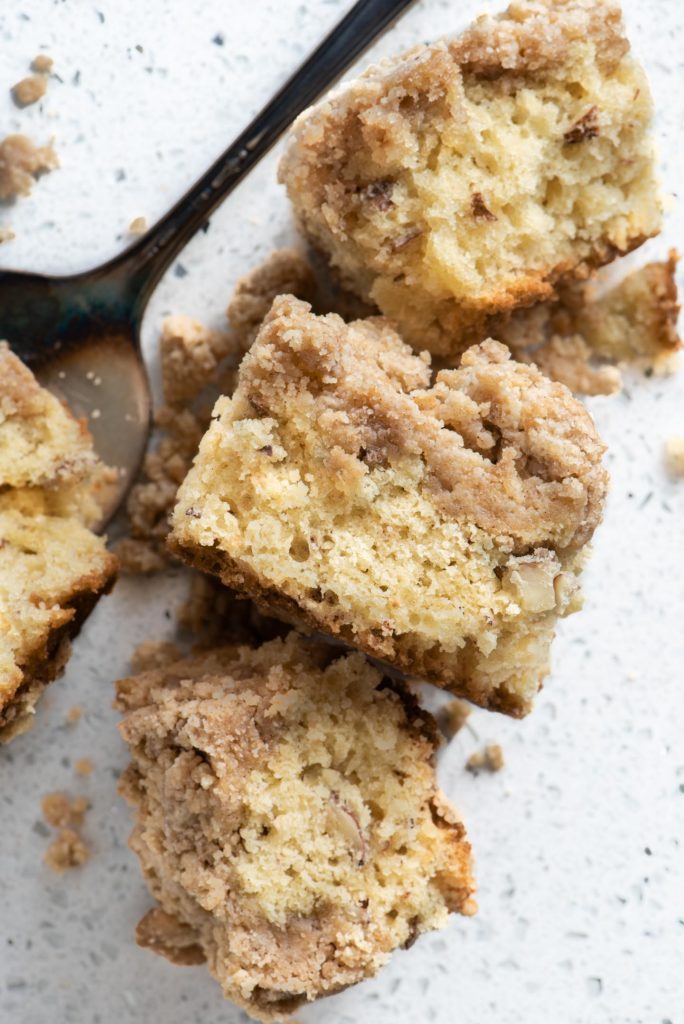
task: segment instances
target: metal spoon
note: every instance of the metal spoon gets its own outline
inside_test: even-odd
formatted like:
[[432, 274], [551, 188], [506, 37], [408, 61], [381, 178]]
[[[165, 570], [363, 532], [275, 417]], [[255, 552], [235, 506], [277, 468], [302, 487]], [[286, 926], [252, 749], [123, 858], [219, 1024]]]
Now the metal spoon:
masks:
[[98, 453], [106, 464], [120, 468], [120, 478], [108, 497], [101, 524], [103, 528], [123, 500], [141, 462], [150, 429], [150, 396], [146, 372], [140, 355], [140, 329], [147, 301], [165, 270], [192, 236], [204, 225], [212, 212], [271, 147], [299, 113], [323, 93], [415, 0], [359, 0], [272, 100], [188, 192], [146, 235], [116, 258], [95, 269], [63, 278], [7, 271], [0, 272], [0, 335], [36, 373], [41, 381], [67, 403], [76, 416], [87, 418]]

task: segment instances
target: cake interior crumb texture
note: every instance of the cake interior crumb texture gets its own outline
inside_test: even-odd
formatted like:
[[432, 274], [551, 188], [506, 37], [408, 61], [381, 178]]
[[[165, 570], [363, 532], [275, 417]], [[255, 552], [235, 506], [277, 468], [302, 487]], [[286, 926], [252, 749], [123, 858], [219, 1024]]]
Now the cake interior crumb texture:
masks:
[[127, 714], [120, 728], [133, 758], [121, 781], [122, 792], [137, 810], [131, 842], [161, 913], [142, 919], [138, 940], [173, 960], [195, 963], [202, 954], [226, 994], [259, 1020], [279, 1020], [304, 1003], [374, 975], [395, 948], [411, 944], [422, 932], [445, 926], [449, 912], [475, 913], [469, 849], [462, 824], [437, 788], [433, 760], [438, 741], [434, 722], [399, 684], [391, 684], [357, 652], [345, 655], [291, 634], [256, 648], [222, 647], [117, 683], [117, 705]]
[[487, 316], [547, 298], [560, 278], [580, 275], [629, 251], [660, 230], [661, 210], [650, 137], [651, 99], [645, 73], [629, 52], [618, 5], [600, 0], [522, 0], [497, 17], [485, 14], [458, 38], [418, 48], [370, 68], [362, 77], [342, 86], [298, 118], [279, 169], [303, 231], [348, 286], [397, 322], [404, 340], [442, 355], [461, 351], [480, 331]]
[[171, 547], [195, 566], [213, 572], [264, 610], [302, 627], [331, 634], [414, 676], [427, 679], [477, 703], [517, 715], [526, 714], [546, 672], [556, 619], [579, 607], [578, 578], [588, 541], [601, 518], [607, 477], [600, 463], [604, 448], [586, 409], [561, 385], [545, 379], [537, 369], [510, 361], [507, 348], [491, 340], [466, 352], [460, 369], [440, 371], [432, 384], [428, 357], [418, 358], [381, 318], [345, 324], [337, 315], [314, 317], [307, 304], [290, 297], [277, 298], [241, 368], [233, 398], [220, 398], [191, 470], [180, 488], [172, 522]]
[[87, 430], [47, 391], [40, 387], [29, 370], [13, 355], [5, 344], [0, 342], [0, 743], [30, 727], [35, 705], [45, 685], [59, 674], [69, 654], [69, 637], [75, 633], [101, 593], [109, 589], [115, 577], [116, 561], [107, 551], [103, 540], [89, 530], [100, 514], [99, 496], [110, 475], [95, 456]]

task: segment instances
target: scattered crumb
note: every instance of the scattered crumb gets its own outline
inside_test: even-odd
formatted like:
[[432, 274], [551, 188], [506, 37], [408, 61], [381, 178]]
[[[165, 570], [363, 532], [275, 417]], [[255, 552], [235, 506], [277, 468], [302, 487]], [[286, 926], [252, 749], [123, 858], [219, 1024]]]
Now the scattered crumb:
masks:
[[491, 773], [500, 771], [504, 766], [504, 760], [502, 748], [499, 744], [487, 744], [483, 751], [476, 752], [469, 757], [466, 763], [466, 770], [470, 772], [474, 775], [478, 775], [482, 771], [486, 771]]
[[42, 74], [48, 74], [52, 71], [54, 64], [53, 59], [46, 54], [38, 54], [33, 59], [30, 66], [33, 71]]
[[435, 716], [436, 720], [441, 731], [447, 740], [451, 740], [460, 730], [463, 726], [471, 713], [472, 709], [471, 705], [461, 699], [457, 698], [450, 701], [439, 710]]
[[136, 674], [154, 668], [158, 668], [182, 658], [183, 654], [176, 644], [166, 641], [145, 641], [137, 646], [134, 650], [130, 660], [132, 671]]
[[82, 716], [82, 709], [78, 706], [74, 706], [67, 711], [66, 720], [68, 724], [75, 724], [79, 722]]
[[678, 478], [684, 477], [684, 436], [672, 436], [665, 441], [665, 460], [668, 471], [673, 477]]
[[142, 235], [146, 232], [148, 227], [146, 218], [143, 216], [137, 216], [129, 223], [128, 230], [129, 234], [136, 236]]
[[11, 91], [15, 104], [20, 107], [25, 107], [34, 103], [41, 99], [46, 93], [48, 80], [46, 76], [41, 74], [36, 74], [25, 78], [14, 85], [11, 89]]
[[229, 352], [234, 343], [230, 338], [206, 327], [199, 322], [184, 315], [173, 315], [163, 321], [160, 343], [161, 373], [165, 401], [171, 404], [192, 401], [213, 379], [219, 363]]
[[71, 800], [62, 792], [53, 792], [45, 795], [41, 801], [42, 813], [47, 823], [56, 828], [63, 828], [69, 826], [77, 826], [82, 824], [84, 816], [90, 805], [87, 797], [77, 797]]
[[307, 260], [295, 250], [291, 249], [275, 250], [266, 261], [238, 280], [233, 296], [227, 309], [227, 316], [237, 343], [244, 352], [250, 347], [263, 318], [269, 310], [275, 297], [280, 294], [291, 294], [303, 300], [313, 302], [316, 289], [314, 274]]
[[64, 793], [56, 792], [52, 792], [43, 797], [41, 804], [43, 815], [47, 823], [57, 828], [62, 827], [70, 823], [71, 817], [71, 803]]
[[57, 837], [49, 846], [45, 854], [45, 863], [54, 871], [58, 873], [83, 865], [89, 857], [90, 851], [77, 832], [66, 828], [60, 831]]
[[89, 776], [93, 771], [93, 764], [90, 758], [85, 757], [77, 760], [74, 766], [77, 774], [83, 776]]
[[20, 134], [14, 134], [6, 137], [0, 144], [0, 200], [6, 200], [30, 193], [34, 181], [39, 175], [50, 171], [58, 166], [58, 158], [51, 144], [37, 148], [28, 137]]
[[14, 231], [10, 228], [0, 228], [0, 244], [13, 240], [16, 236]]
[[156, 545], [141, 539], [129, 538], [123, 538], [114, 545], [113, 549], [120, 563], [120, 570], [122, 574], [140, 574], [145, 575], [163, 571], [169, 564], [166, 555], [158, 550]]

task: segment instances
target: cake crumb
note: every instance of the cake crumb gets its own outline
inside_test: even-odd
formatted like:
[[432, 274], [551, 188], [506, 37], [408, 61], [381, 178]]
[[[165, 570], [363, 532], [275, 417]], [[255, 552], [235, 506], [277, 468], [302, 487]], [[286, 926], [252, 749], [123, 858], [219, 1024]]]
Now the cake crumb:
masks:
[[26, 135], [14, 134], [6, 137], [0, 144], [0, 200], [6, 200], [29, 194], [35, 179], [43, 173], [47, 173], [58, 166], [58, 159], [51, 143], [38, 148]]
[[178, 314], [166, 318], [163, 322], [160, 343], [161, 373], [165, 401], [171, 404], [191, 401], [211, 382], [220, 362], [229, 352], [233, 342], [224, 335], [209, 329], [199, 322], [185, 315]]
[[136, 216], [130, 223], [128, 227], [128, 233], [135, 236], [143, 235], [147, 230], [148, 226], [146, 218], [143, 216]]
[[54, 871], [60, 874], [67, 870], [82, 866], [88, 859], [90, 851], [78, 833], [71, 829], [65, 828], [60, 830], [59, 834], [48, 847], [45, 854], [45, 863]]
[[455, 698], [441, 708], [435, 716], [436, 720], [441, 731], [447, 740], [451, 740], [461, 729], [470, 715], [472, 710], [471, 704], [459, 698]]
[[0, 244], [8, 242], [12, 240], [16, 237], [15, 232], [10, 228], [1, 227], [0, 230]]
[[82, 709], [78, 706], [74, 706], [69, 709], [66, 715], [66, 722], [72, 725], [77, 724], [80, 720], [82, 716]]
[[56, 828], [64, 828], [68, 826], [78, 826], [82, 824], [86, 812], [90, 805], [88, 798], [81, 796], [71, 800], [63, 793], [58, 791], [46, 794], [43, 798], [41, 804], [43, 815], [47, 823]]
[[93, 764], [90, 758], [85, 757], [77, 760], [74, 766], [75, 770], [78, 775], [85, 776], [90, 775], [93, 771]]
[[166, 641], [145, 641], [137, 646], [133, 652], [130, 661], [133, 672], [137, 673], [165, 666], [181, 658], [183, 653], [176, 644]]
[[41, 99], [45, 94], [47, 90], [47, 76], [40, 74], [36, 74], [27, 77], [21, 80], [12, 87], [11, 91], [15, 104], [20, 107], [25, 107], [31, 105]]
[[30, 66], [32, 71], [42, 74], [50, 74], [54, 65], [54, 60], [46, 54], [37, 54], [33, 59]]
[[665, 460], [667, 468], [671, 476], [675, 478], [680, 478], [684, 477], [684, 436], [672, 436], [665, 441]]
[[267, 260], [239, 279], [226, 312], [235, 340], [243, 351], [248, 351], [264, 318], [269, 311], [275, 297], [281, 294], [291, 294], [297, 298], [312, 302], [315, 296], [316, 286], [313, 271], [305, 258], [294, 249], [275, 250]]
[[487, 744], [483, 751], [479, 751], [472, 754], [468, 759], [466, 763], [466, 770], [474, 775], [478, 775], [482, 770], [491, 773], [500, 771], [504, 766], [504, 759], [502, 747], [498, 744]]

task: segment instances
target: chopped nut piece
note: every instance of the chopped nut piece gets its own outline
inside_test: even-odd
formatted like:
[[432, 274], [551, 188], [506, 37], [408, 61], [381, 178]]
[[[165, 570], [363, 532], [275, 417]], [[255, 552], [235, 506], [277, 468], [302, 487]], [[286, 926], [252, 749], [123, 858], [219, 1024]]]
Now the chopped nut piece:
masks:
[[667, 439], [665, 443], [665, 459], [667, 467], [671, 475], [676, 478], [684, 477], [684, 437], [680, 436], [674, 436]]
[[477, 752], [471, 755], [466, 762], [466, 770], [477, 776], [481, 771], [486, 771], [492, 773], [500, 771], [504, 766], [504, 760], [502, 748], [499, 744], [488, 744], [483, 751]]
[[29, 194], [35, 179], [41, 174], [48, 172], [58, 166], [57, 156], [51, 144], [38, 148], [24, 135], [16, 134], [7, 136], [0, 144], [0, 200], [5, 200]]
[[366, 860], [366, 842], [358, 819], [347, 803], [340, 799], [339, 794], [333, 791], [330, 798], [330, 804], [328, 810], [328, 827], [343, 836], [345, 841], [351, 846], [356, 863], [360, 867], [364, 865]]
[[49, 846], [45, 855], [45, 863], [54, 871], [58, 873], [81, 866], [87, 861], [90, 851], [79, 835], [71, 829], [62, 829], [57, 837]]
[[496, 221], [497, 217], [491, 212], [485, 203], [481, 192], [474, 192], [471, 196], [471, 208], [473, 216], [477, 219], [488, 221]]
[[576, 144], [586, 140], [590, 140], [599, 136], [599, 126], [598, 111], [596, 106], [592, 106], [586, 113], [582, 115], [564, 135], [565, 142], [569, 144]]
[[515, 592], [518, 603], [524, 610], [532, 613], [550, 611], [556, 607], [556, 599], [554, 581], [561, 571], [561, 564], [553, 553], [545, 549], [540, 549], [529, 555], [518, 557], [511, 557], [506, 568], [504, 576], [504, 585], [510, 586]]
[[14, 85], [11, 90], [15, 102], [18, 106], [23, 107], [33, 104], [43, 97], [46, 93], [48, 80], [46, 76], [42, 75], [35, 75], [24, 78]]

